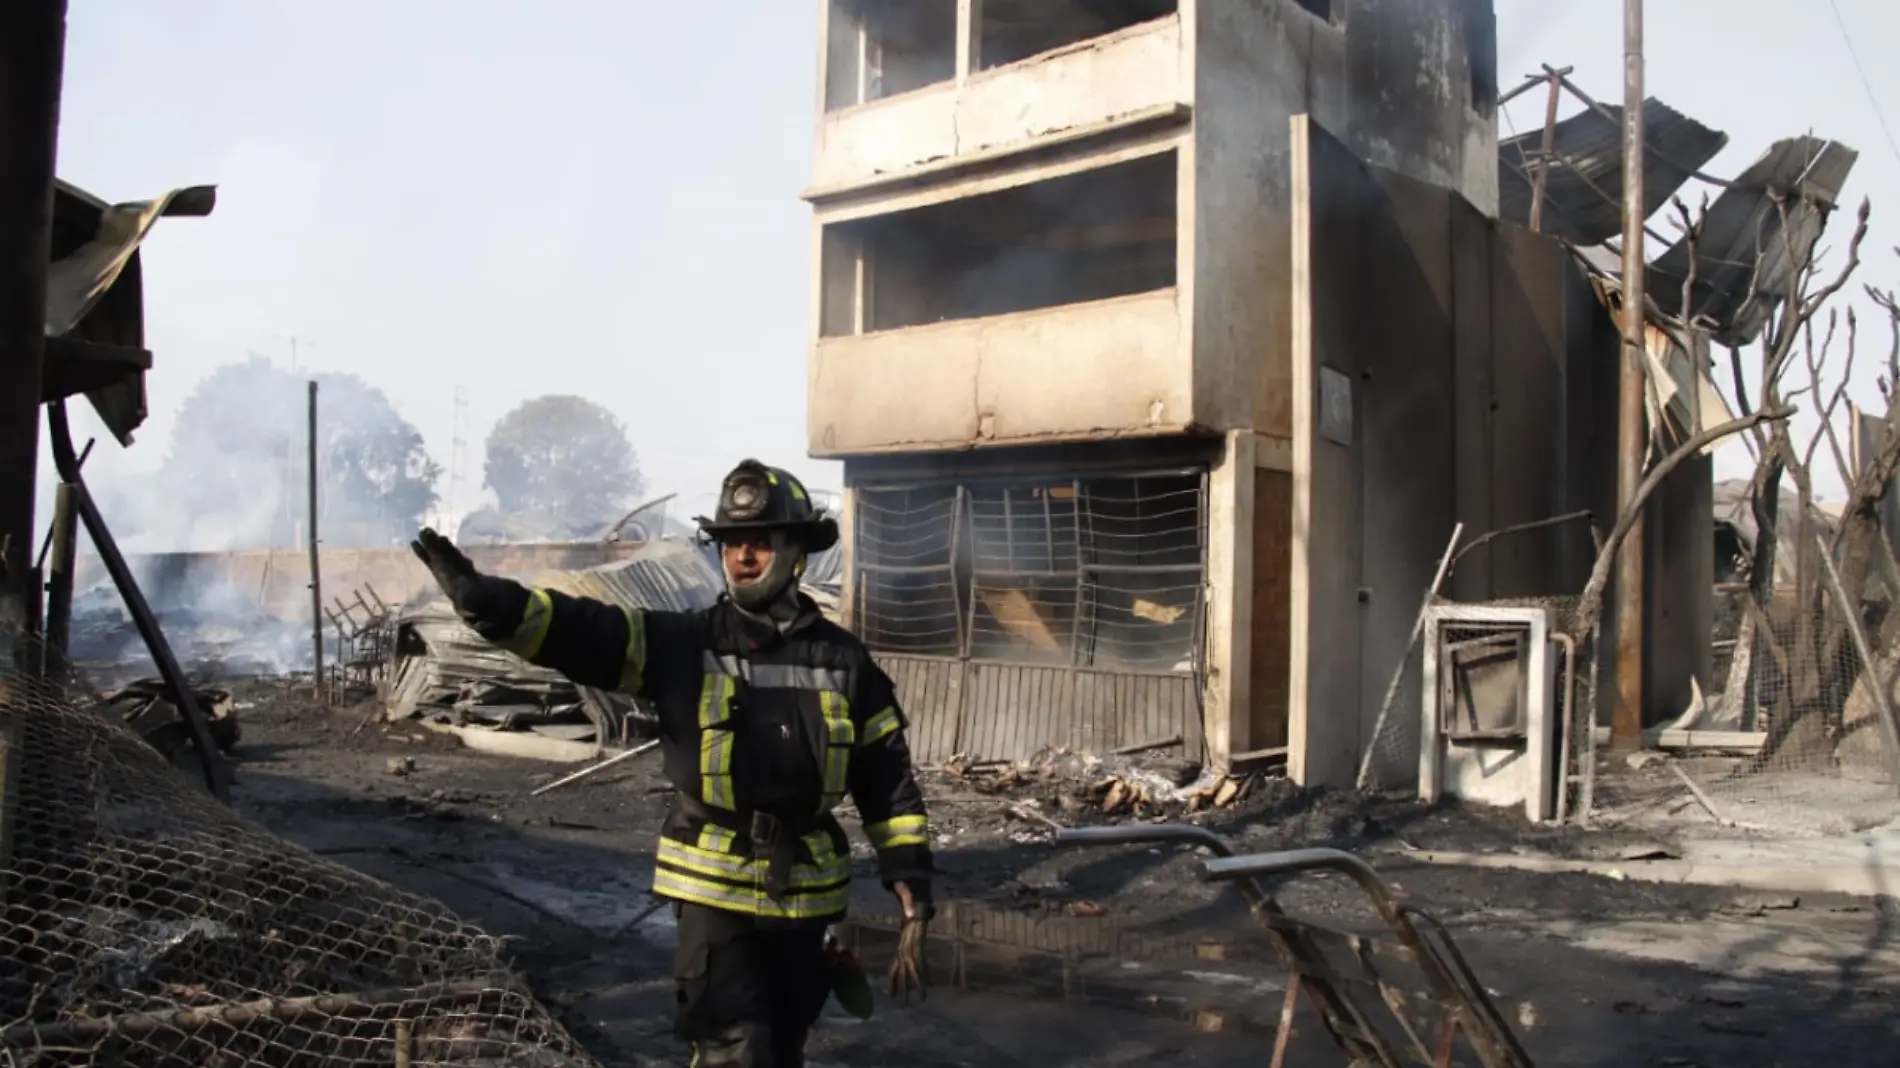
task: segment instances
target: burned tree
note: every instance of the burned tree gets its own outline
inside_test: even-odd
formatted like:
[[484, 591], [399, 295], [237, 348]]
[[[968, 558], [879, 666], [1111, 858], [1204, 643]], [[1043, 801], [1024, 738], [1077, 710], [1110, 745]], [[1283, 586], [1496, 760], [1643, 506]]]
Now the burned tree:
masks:
[[[1892, 384], [1900, 374], [1900, 310], [1891, 294], [1866, 285], [1863, 292], [1887, 319], [1888, 344], [1878, 382], [1884, 406], [1865, 450], [1844, 442], [1840, 424], [1853, 407], [1848, 393], [1863, 341], [1859, 314], [1839, 300], [1859, 268], [1871, 210], [1863, 201], [1837, 269], [1824, 273], [1816, 241], [1826, 208], [1790, 194], [1774, 202], [1775, 234], [1762, 244], [1748, 298], [1761, 304], [1763, 328], [1754, 346], [1728, 346], [1731, 401], [1743, 413], [1783, 407], [1800, 398], [1814, 417], [1809, 428], [1775, 420], [1752, 428], [1747, 441], [1757, 462], [1747, 491], [1757, 536], [1746, 561], [1743, 632], [1723, 698], [1737, 708], [1752, 695], [1768, 737], [1751, 769], [1774, 767], [1892, 778], [1900, 753], [1894, 752], [1884, 707], [1900, 636], [1900, 614], [1889, 610], [1900, 590], [1900, 573], [1880, 514], [1900, 463], [1900, 406], [1895, 405]], [[1815, 462], [1830, 459], [1847, 494], [1838, 518], [1830, 523], [1817, 506]], [[1777, 293], [1762, 283], [1763, 265], [1777, 262], [1786, 283]], [[1794, 515], [1782, 514], [1784, 483], [1793, 490]], [[1857, 646], [1863, 639], [1876, 663], [1866, 663]], [[1747, 347], [1757, 356], [1750, 380]], [[1791, 569], [1792, 583], [1777, 578]]]

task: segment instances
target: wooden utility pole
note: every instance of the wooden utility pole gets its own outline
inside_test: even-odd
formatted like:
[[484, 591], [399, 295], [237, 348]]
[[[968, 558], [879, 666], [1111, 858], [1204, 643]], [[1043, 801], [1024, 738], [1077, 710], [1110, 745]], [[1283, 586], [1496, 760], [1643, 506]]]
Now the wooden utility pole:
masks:
[[[1618, 509], [1629, 509], [1642, 478], [1647, 439], [1646, 402], [1647, 366], [1645, 296], [1645, 173], [1643, 0], [1624, 0], [1625, 76], [1624, 99], [1622, 282], [1623, 306], [1618, 452]], [[1639, 517], [1630, 530], [1618, 559], [1615, 593], [1616, 619], [1615, 672], [1617, 695], [1612, 722], [1612, 746], [1619, 749], [1640, 747], [1643, 724], [1645, 680], [1644, 585], [1645, 528]]]
[[312, 604], [313, 675], [316, 695], [319, 701], [325, 698], [323, 631], [324, 616], [320, 570], [318, 527], [319, 487], [318, 450], [318, 383], [312, 379], [308, 384], [307, 490], [308, 494], [308, 552], [310, 587]]
[[[39, 590], [33, 570], [36, 536], [35, 507], [40, 415], [43, 387], [47, 287], [66, 12], [66, 0], [8, 0], [0, 5], [0, 625], [25, 631], [38, 616]], [[0, 664], [0, 674], [12, 669], [12, 664]]]

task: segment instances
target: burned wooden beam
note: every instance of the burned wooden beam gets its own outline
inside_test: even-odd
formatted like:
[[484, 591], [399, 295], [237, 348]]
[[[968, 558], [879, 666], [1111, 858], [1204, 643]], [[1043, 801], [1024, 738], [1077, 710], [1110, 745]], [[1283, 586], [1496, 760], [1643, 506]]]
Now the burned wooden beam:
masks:
[[49, 403], [116, 385], [132, 377], [149, 371], [153, 365], [153, 354], [146, 349], [87, 341], [64, 336], [45, 338], [46, 357], [42, 378], [41, 403]]

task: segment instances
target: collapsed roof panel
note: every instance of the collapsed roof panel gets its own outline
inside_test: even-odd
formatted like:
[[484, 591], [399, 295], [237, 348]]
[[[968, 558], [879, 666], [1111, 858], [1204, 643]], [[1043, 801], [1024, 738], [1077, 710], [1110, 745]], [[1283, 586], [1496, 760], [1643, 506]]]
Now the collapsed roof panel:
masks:
[[[399, 613], [386, 716], [393, 721], [423, 714], [445, 716], [461, 724], [568, 734], [576, 724], [592, 724], [591, 736], [602, 743], [620, 736], [626, 722], [642, 718], [628, 697], [578, 687], [550, 669], [534, 666], [480, 638], [461, 622], [444, 598], [439, 596], [405, 605]], [[546, 571], [522, 578], [544, 587], [620, 605], [666, 611], [692, 611], [712, 605], [724, 590], [715, 556], [692, 541], [649, 542], [633, 558], [579, 571]], [[835, 549], [812, 557], [802, 587], [834, 619], [840, 559]]]
[[[1797, 266], [1807, 261], [1859, 156], [1856, 150], [1838, 142], [1806, 135], [1777, 141], [1710, 205], [1696, 249], [1693, 316], [1714, 323], [1713, 338], [1722, 345], [1737, 346], [1751, 343], [1763, 330], [1768, 312], [1796, 283]], [[1663, 312], [1681, 318], [1683, 285], [1690, 271], [1689, 243], [1685, 238], [1651, 262], [1646, 282], [1648, 295]]]
[[[208, 217], [216, 205], [216, 187], [202, 186], [173, 190], [151, 200], [113, 205], [64, 181], [56, 181], [45, 329], [48, 338], [70, 344], [48, 344], [48, 381], [65, 378], [87, 385], [86, 395], [105, 426], [122, 445], [131, 445], [133, 432], [147, 415], [144, 371], [150, 364], [144, 346], [140, 247], [159, 217]], [[49, 365], [53, 360], [81, 361], [99, 365], [85, 368]]]
[[[1554, 126], [1553, 165], [1547, 180], [1542, 231], [1580, 245], [1595, 245], [1622, 232], [1623, 108], [1604, 106], [1601, 111], [1590, 107]], [[1644, 103], [1645, 139], [1651, 150], [1643, 176], [1646, 212], [1653, 215], [1699, 170], [1728, 144], [1728, 136], [1686, 116], [1653, 97]], [[1499, 147], [1500, 218], [1524, 224], [1530, 217], [1536, 171], [1542, 152], [1542, 129], [1504, 140]]]

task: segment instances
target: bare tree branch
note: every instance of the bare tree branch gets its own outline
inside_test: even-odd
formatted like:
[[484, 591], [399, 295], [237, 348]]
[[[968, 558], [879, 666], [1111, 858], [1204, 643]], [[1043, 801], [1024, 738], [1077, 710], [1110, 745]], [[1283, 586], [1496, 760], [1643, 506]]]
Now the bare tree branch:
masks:
[[1765, 422], [1786, 420], [1795, 413], [1794, 407], [1783, 407], [1768, 411], [1759, 411], [1704, 430], [1677, 446], [1647, 473], [1605, 540], [1577, 606], [1574, 633], [1583, 634], [1593, 632], [1600, 620], [1603, 596], [1616, 554], [1654, 491], [1676, 467], [1716, 442]]

